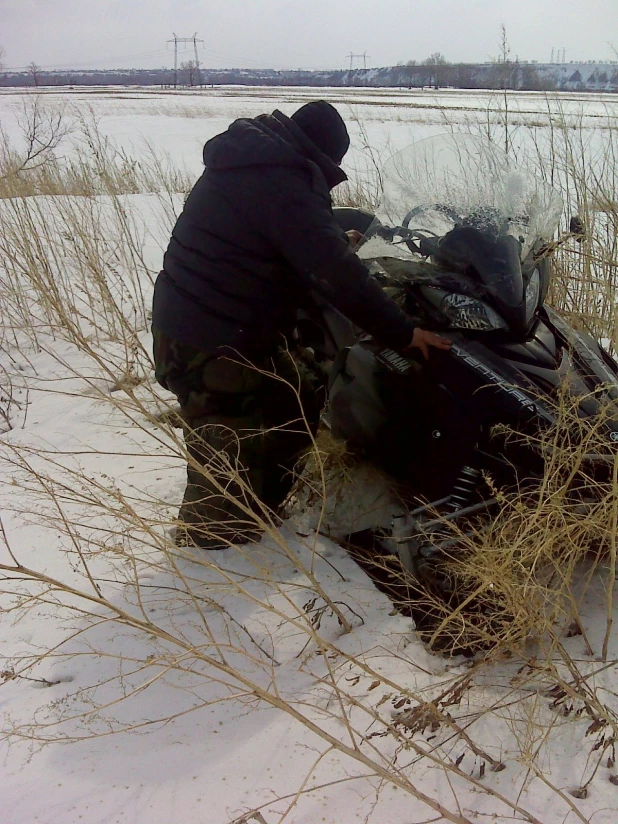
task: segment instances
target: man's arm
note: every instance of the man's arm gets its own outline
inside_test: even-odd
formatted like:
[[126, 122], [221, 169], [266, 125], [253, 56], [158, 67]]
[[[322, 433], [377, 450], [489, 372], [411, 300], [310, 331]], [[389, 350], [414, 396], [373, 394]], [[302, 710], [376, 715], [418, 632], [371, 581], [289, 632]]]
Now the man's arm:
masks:
[[[405, 353], [413, 349], [419, 349], [426, 361], [429, 359], [429, 347], [436, 348], [448, 351], [451, 346], [451, 341], [447, 339], [419, 327], [415, 327], [413, 337], [411, 342], [406, 348], [401, 351]], [[351, 249], [355, 250], [364, 237], [361, 232], [354, 230], [345, 231]]]
[[263, 192], [264, 202], [260, 208], [259, 224], [261, 228], [291, 266], [308, 279], [309, 284], [355, 324], [388, 346], [402, 350], [412, 342], [415, 323], [384, 292], [371, 276], [368, 270], [353, 252], [347, 239], [335, 220], [327, 200], [311, 188], [309, 176], [289, 169], [280, 169], [270, 177], [268, 191]]

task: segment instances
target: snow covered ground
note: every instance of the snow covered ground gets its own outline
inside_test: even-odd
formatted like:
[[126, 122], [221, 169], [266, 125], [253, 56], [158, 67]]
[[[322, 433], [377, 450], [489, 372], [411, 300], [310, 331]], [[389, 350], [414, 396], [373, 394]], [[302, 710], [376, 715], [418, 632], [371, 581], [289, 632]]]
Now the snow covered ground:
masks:
[[[79, 347], [59, 331], [38, 329], [36, 344], [5, 328], [0, 355], [3, 392], [11, 391], [10, 430], [0, 435], [0, 508], [5, 539], [0, 564], [10, 564], [9, 547], [22, 566], [38, 572], [47, 596], [26, 604], [22, 595], [39, 586], [25, 581], [4, 582], [0, 596], [1, 671], [0, 704], [5, 732], [0, 777], [0, 811], [6, 824], [172, 824], [227, 824], [254, 810], [259, 824], [352, 824], [358, 822], [474, 821], [614, 824], [618, 803], [612, 737], [573, 681], [573, 694], [558, 694], [550, 677], [528, 681], [518, 658], [483, 667], [479, 662], [428, 654], [418, 639], [412, 620], [395, 613], [389, 601], [338, 545], [308, 529], [299, 535], [294, 520], [255, 546], [226, 550], [209, 559], [174, 556], [166, 550], [166, 530], [182, 495], [184, 470], [172, 432], [151, 416], [165, 400], [143, 358], [134, 383], [120, 373], [124, 349], [117, 341], [89, 338]], [[138, 157], [146, 139], [199, 174], [201, 145], [234, 117], [279, 107], [288, 113], [315, 93], [306, 89], [226, 89], [180, 94], [134, 90], [49, 92], [47, 102], [92, 107], [102, 131]], [[499, 98], [485, 94], [322, 90], [320, 94], [356, 114], [371, 142], [398, 148], [453, 124], [483, 123], [488, 105], [499, 106]], [[612, 637], [606, 662], [599, 659], [605, 625], [605, 593], [594, 582], [586, 592], [581, 612], [585, 634], [560, 639], [582, 675], [615, 713], [618, 640]], [[150, 194], [123, 197], [123, 208], [141, 224], [145, 301], [167, 240], [169, 217]], [[593, 128], [614, 116], [616, 100], [607, 96], [566, 95], [548, 105]], [[0, 122], [17, 141], [16, 116], [24, 95], [0, 94]], [[513, 94], [513, 109], [528, 121], [545, 111], [545, 97]], [[150, 350], [150, 334], [144, 329], [134, 345]], [[84, 552], [100, 591], [84, 576]], [[351, 121], [360, 160], [361, 127]], [[55, 209], [53, 201], [42, 203], [39, 219]], [[62, 582], [71, 591], [61, 595], [50, 580]]]
[[[65, 107], [68, 116], [77, 112], [96, 116], [102, 133], [110, 136], [121, 147], [138, 158], [143, 152], [147, 141], [157, 153], [169, 154], [175, 163], [196, 176], [201, 172], [201, 150], [205, 141], [224, 129], [233, 118], [256, 115], [278, 108], [288, 115], [305, 102], [321, 97], [337, 105], [348, 124], [352, 137], [352, 150], [344, 162], [344, 168], [352, 174], [366, 167], [366, 152], [361, 151], [367, 142], [381, 159], [417, 140], [453, 129], [494, 130], [497, 134], [504, 119], [504, 99], [500, 92], [452, 90], [388, 90], [239, 87], [220, 87], [212, 89], [176, 91], [164, 90], [113, 88], [58, 90], [45, 89], [44, 101], [52, 107]], [[609, 94], [555, 93], [510, 93], [508, 97], [509, 119], [512, 140], [516, 140], [519, 132], [523, 141], [528, 130], [517, 129], [523, 125], [546, 132], [548, 124], [580, 126], [596, 141], [602, 142], [604, 131], [614, 123], [618, 110], [618, 96]], [[16, 119], [28, 97], [22, 90], [0, 90], [0, 122], [11, 138], [20, 139]]]

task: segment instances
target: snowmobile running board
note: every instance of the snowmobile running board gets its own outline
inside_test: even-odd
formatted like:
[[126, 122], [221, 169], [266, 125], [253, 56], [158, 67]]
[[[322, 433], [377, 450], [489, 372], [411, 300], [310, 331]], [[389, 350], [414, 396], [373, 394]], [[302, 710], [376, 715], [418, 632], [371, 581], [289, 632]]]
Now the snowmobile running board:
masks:
[[[452, 521], [464, 516], [470, 515], [484, 510], [490, 507], [497, 502], [497, 498], [490, 498], [473, 505], [453, 511], [433, 520], [422, 524], [422, 532], [432, 532], [437, 530], [446, 521]], [[392, 543], [405, 543], [415, 538], [414, 529], [415, 521], [409, 521], [417, 514], [419, 514], [428, 508], [437, 506], [450, 501], [450, 496], [404, 515], [398, 517], [407, 521], [406, 525], [397, 530], [399, 534], [388, 539]], [[404, 529], [400, 533], [399, 529]]]

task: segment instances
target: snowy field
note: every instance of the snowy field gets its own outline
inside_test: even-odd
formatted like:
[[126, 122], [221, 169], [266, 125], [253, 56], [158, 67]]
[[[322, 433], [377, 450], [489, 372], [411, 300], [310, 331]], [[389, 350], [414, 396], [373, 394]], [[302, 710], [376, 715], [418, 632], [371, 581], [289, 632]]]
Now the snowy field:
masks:
[[[497, 130], [504, 117], [504, 101], [500, 92], [452, 90], [388, 90], [231, 87], [188, 91], [104, 88], [85, 91], [77, 88], [67, 91], [46, 90], [44, 100], [52, 107], [66, 108], [67, 115], [91, 112], [97, 119], [102, 131], [133, 156], [139, 157], [149, 143], [157, 153], [167, 153], [177, 164], [196, 176], [201, 172], [201, 150], [205, 141], [224, 129], [236, 117], [253, 116], [278, 108], [288, 115], [307, 101], [321, 97], [337, 106], [347, 122], [353, 139], [351, 152], [344, 161], [344, 169], [353, 174], [367, 165], [362, 149], [367, 142], [379, 157], [385, 157], [417, 140], [451, 130]], [[558, 95], [531, 92], [508, 95], [509, 121], [514, 141], [519, 135], [525, 142], [529, 128], [545, 133], [549, 124], [582, 127], [596, 144], [602, 145], [604, 131], [615, 126], [618, 112], [618, 95], [566, 93]], [[0, 122], [10, 136], [19, 139], [16, 121], [27, 95], [17, 90], [0, 90]]]
[[[226, 550], [209, 559], [174, 556], [164, 548], [185, 480], [175, 436], [156, 419], [169, 399], [157, 388], [147, 357], [151, 344], [145, 308], [180, 199], [142, 193], [106, 198], [34, 198], [27, 211], [42, 244], [32, 251], [32, 266], [44, 265], [55, 236], [63, 239], [49, 272], [62, 278], [57, 305], [30, 308], [27, 290], [20, 311], [35, 322], [30, 330], [3, 319], [0, 360], [5, 421], [0, 431], [2, 533], [0, 563], [19, 565], [0, 593], [0, 707], [4, 737], [0, 778], [0, 820], [5, 824], [229, 824], [233, 822], [316, 824], [527, 821], [537, 824], [615, 824], [618, 810], [612, 725], [596, 716], [595, 703], [556, 659], [556, 668], [572, 685], [571, 694], [560, 693], [550, 675], [524, 683], [521, 659], [511, 658], [484, 668], [481, 661], [431, 655], [419, 641], [412, 620], [395, 613], [390, 602], [336, 543], [292, 519], [278, 535], [271, 531], [259, 545]], [[366, 141], [381, 157], [418, 139], [452, 129], [499, 129], [503, 114], [501, 94], [482, 92], [233, 88], [182, 92], [132, 89], [43, 90], [44, 103], [72, 120], [91, 111], [101, 132], [137, 161], [148, 151], [167, 154], [193, 178], [201, 172], [201, 145], [233, 119], [279, 108], [286, 113], [320, 95], [336, 104], [350, 125], [354, 147], [346, 167], [352, 176], [367, 173]], [[595, 152], [618, 122], [616, 96], [567, 94], [553, 97], [530, 93], [509, 96], [511, 135], [525, 145], [534, 129], [546, 135], [551, 122], [581, 127]], [[604, 661], [599, 657], [606, 626], [607, 594], [593, 580], [582, 600], [583, 633], [560, 639], [581, 676], [617, 712], [618, 639], [612, 634]], [[86, 237], [92, 214], [111, 233], [95, 247], [126, 294], [116, 305], [134, 309], [135, 335], [99, 311], [91, 274], [77, 266], [77, 249], [95, 249], [72, 236], [81, 214]], [[4, 89], [0, 96], [0, 125], [16, 147], [22, 143], [19, 121], [28, 94]], [[59, 315], [70, 301], [97, 315], [79, 344]], [[0, 200], [0, 228], [9, 224], [22, 207]], [[356, 502], [357, 516], [383, 504], [369, 494]], [[56, 152], [75, 153], [72, 133]], [[36, 570], [38, 583], [27, 580], [24, 570]], [[0, 275], [10, 272], [4, 255]]]

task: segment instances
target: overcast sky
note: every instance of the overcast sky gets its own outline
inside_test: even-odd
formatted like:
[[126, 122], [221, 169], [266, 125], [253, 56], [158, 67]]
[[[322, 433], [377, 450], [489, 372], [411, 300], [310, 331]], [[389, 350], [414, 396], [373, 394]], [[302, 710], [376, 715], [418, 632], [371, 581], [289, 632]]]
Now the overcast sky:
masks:
[[[165, 42], [175, 34], [187, 38], [195, 32], [206, 42], [199, 59], [205, 67], [334, 68], [346, 66], [348, 52], [368, 53], [368, 66], [384, 66], [411, 59], [421, 60], [438, 50], [450, 61], [487, 61], [499, 52], [500, 24], [505, 24], [513, 58], [548, 62], [553, 48], [566, 50], [566, 60], [617, 59], [610, 43], [618, 50], [618, 0], [384, 0], [0, 0], [0, 44], [5, 49], [4, 65], [17, 68], [34, 61], [45, 68], [171, 67], [174, 57]], [[189, 53], [182, 53], [180, 59], [189, 59]]]

